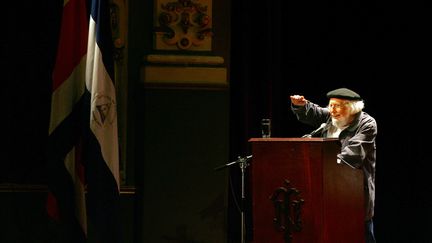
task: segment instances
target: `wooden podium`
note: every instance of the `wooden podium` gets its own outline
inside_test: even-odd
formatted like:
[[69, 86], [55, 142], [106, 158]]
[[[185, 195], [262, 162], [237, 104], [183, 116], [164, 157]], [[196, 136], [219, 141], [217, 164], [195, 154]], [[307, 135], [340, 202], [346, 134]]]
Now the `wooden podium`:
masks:
[[253, 243], [364, 243], [364, 207], [363, 174], [361, 170], [353, 168], [345, 164], [337, 164], [336, 155], [340, 149], [339, 143], [336, 139], [314, 138], [253, 138], [248, 141], [252, 144], [251, 178], [253, 238]]

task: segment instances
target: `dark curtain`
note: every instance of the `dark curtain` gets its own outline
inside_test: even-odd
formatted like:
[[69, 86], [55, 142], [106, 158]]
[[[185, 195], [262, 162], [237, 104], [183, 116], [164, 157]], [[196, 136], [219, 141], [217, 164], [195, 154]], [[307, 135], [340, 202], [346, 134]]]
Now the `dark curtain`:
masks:
[[[432, 39], [429, 34], [432, 24], [432, 16], [426, 7], [420, 4], [377, 1], [362, 2], [308, 1], [262, 1], [257, 4], [244, 0], [232, 1], [232, 23], [231, 70], [230, 156], [234, 162], [238, 156], [246, 156], [251, 153], [248, 140], [253, 137], [260, 137], [260, 119], [272, 118], [272, 137], [297, 137], [316, 129], [298, 123], [290, 110], [289, 94], [303, 94], [308, 99], [320, 105], [327, 105], [326, 93], [335, 88], [346, 87], [357, 91], [365, 101], [365, 111], [375, 117], [378, 123], [376, 185], [377, 189], [375, 227], [378, 242], [420, 242], [427, 237], [427, 228], [432, 224], [426, 219], [432, 216], [432, 203], [429, 189], [429, 160], [427, 151], [429, 147], [427, 114], [429, 106], [428, 84], [431, 79]], [[240, 242], [241, 172], [238, 166], [231, 166], [230, 170], [228, 242]], [[252, 217], [248, 170], [246, 170], [245, 204], [243, 208], [246, 216], [246, 240], [252, 240]]]
[[1, 146], [0, 183], [36, 184], [45, 182], [45, 154], [49, 120], [51, 89], [51, 70], [54, 63], [62, 6], [62, 1], [48, 0], [50, 1], [10, 1], [6, 3], [3, 16], [5, 31], [0, 41], [1, 55], [1, 80], [0, 97], [1, 103], [4, 108], [2, 113], [3, 145]]

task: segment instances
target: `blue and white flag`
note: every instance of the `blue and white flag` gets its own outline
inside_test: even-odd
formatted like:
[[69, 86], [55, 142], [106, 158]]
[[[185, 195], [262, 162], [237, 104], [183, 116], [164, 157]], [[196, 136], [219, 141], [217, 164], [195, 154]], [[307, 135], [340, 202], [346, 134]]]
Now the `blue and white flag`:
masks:
[[119, 183], [119, 153], [117, 124], [116, 95], [114, 81], [113, 46], [111, 34], [109, 0], [92, 0], [91, 11], [89, 25], [86, 70], [86, 86], [87, 90], [90, 95], [90, 135], [88, 140], [90, 152], [86, 163], [88, 199], [88, 214], [94, 222], [97, 235], [101, 242], [119, 242]]

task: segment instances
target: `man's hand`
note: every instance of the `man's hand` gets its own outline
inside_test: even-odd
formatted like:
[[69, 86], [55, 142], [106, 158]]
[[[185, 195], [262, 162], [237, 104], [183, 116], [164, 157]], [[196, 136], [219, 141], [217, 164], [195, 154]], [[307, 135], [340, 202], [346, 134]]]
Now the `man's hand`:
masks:
[[305, 105], [307, 101], [304, 97], [305, 96], [297, 95], [292, 95], [291, 97], [290, 95], [291, 102], [293, 105], [298, 106], [303, 106]]

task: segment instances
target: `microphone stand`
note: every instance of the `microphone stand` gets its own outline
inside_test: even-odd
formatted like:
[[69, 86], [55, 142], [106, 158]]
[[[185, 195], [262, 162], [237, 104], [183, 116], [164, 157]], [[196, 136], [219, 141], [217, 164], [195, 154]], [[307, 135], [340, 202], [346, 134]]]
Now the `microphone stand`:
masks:
[[250, 155], [243, 158], [239, 156], [237, 160], [221, 166], [215, 168], [215, 170], [219, 170], [223, 168], [228, 167], [235, 164], [239, 164], [239, 166], [241, 170], [241, 204], [240, 208], [241, 214], [241, 243], [245, 243], [245, 235], [246, 231], [245, 222], [245, 214], [244, 210], [245, 204], [245, 170], [249, 165], [248, 160], [252, 159], [252, 155]]

